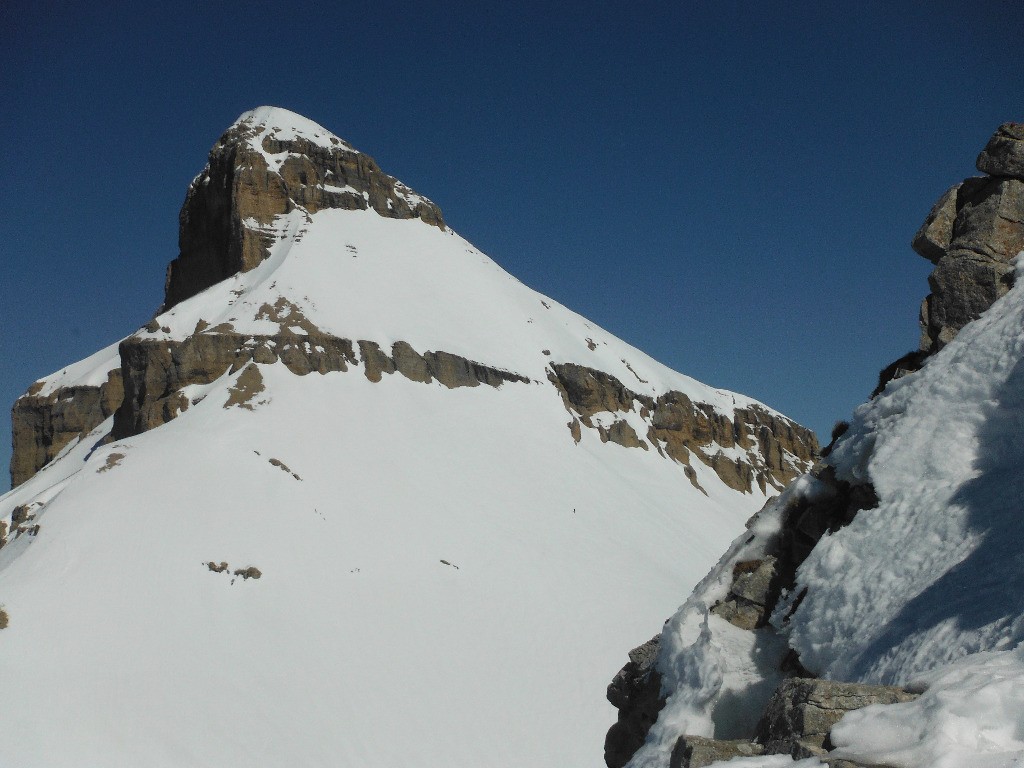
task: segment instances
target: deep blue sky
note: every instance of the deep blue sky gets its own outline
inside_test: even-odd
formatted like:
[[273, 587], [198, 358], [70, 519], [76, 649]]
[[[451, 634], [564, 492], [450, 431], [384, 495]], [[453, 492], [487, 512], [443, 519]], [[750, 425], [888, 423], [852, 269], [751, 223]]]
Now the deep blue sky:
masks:
[[[303, 113], [375, 157], [384, 169], [439, 203], [449, 223], [513, 274], [671, 366], [708, 383], [747, 393], [824, 434], [869, 394], [879, 369], [917, 344], [917, 312], [930, 266], [907, 245], [932, 204], [947, 187], [974, 172], [973, 160], [999, 122], [1024, 118], [1024, 7], [1015, 2], [736, 2], [320, 3], [68, 3], [10, 0], [0, 5], [0, 140], [5, 148], [0, 190], [0, 401], [6, 408], [32, 382], [145, 324], [161, 300], [165, 265], [177, 254], [177, 215], [187, 186], [218, 136], [242, 111], [269, 103]], [[0, 434], [0, 465], [8, 463], [9, 425]]]

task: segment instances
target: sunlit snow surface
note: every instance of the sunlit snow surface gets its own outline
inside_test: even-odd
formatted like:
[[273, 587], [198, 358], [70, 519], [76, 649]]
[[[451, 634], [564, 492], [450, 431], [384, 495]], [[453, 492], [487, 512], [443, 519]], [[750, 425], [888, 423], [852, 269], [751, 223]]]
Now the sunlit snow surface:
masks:
[[[1017, 258], [1017, 285], [913, 376], [890, 383], [883, 394], [856, 410], [850, 428], [829, 459], [842, 479], [873, 482], [881, 502], [875, 509], [860, 511], [851, 525], [821, 540], [798, 571], [794, 596], [807, 591], [791, 619], [784, 626], [785, 603], [774, 616], [807, 668], [832, 679], [904, 684], [928, 690], [914, 703], [869, 707], [847, 716], [832, 733], [840, 755], [866, 763], [919, 768], [998, 768], [1020, 765], [1024, 758], [1024, 558], [1024, 276], [1024, 255]], [[730, 647], [728, 638], [737, 631], [706, 611], [727, 589], [731, 563], [760, 555], [759, 544], [742, 536], [666, 627], [659, 664], [672, 697], [630, 768], [665, 768], [676, 733], [719, 734], [725, 720], [737, 716], [730, 691], [775, 682], [759, 668], [757, 655], [771, 650]], [[730, 767], [792, 765], [787, 756], [730, 761]], [[778, 524], [779, 502], [759, 516], [762, 536]], [[819, 493], [807, 477], [784, 495]]]
[[[300, 211], [277, 222], [283, 235], [259, 269], [228, 279], [159, 316], [147, 338], [185, 339], [203, 321], [251, 334], [279, 332], [262, 308], [287, 298], [286, 327], [299, 314], [324, 332], [354, 340], [407, 341], [419, 351], [442, 350], [527, 376], [532, 382], [452, 389], [389, 375], [372, 384], [358, 365], [345, 372], [296, 376], [280, 364], [259, 366], [266, 389], [247, 408], [224, 407], [237, 373], [185, 392], [194, 404], [173, 421], [141, 435], [103, 445], [109, 421], [0, 501], [0, 519], [26, 503], [40, 529], [0, 549], [0, 600], [11, 620], [0, 634], [0, 680], [4, 701], [0, 765], [46, 768], [94, 766], [300, 766], [592, 768], [602, 764], [603, 735], [616, 718], [604, 690], [631, 648], [654, 633], [766, 498], [732, 491], [699, 461], [693, 461], [702, 494], [676, 463], [656, 453], [603, 442], [588, 428], [577, 446], [568, 428], [570, 415], [545, 375], [549, 362], [575, 362], [608, 371], [639, 393], [678, 389], [727, 411], [754, 402], [674, 373], [569, 310], [523, 286], [456, 234], [416, 221], [385, 219], [372, 212], [320, 211], [309, 222]], [[47, 391], [83, 376], [101, 382], [117, 358], [110, 349], [44, 380]], [[263, 574], [245, 581], [230, 572], [253, 565]], [[229, 563], [229, 573], [213, 573], [208, 561]]]

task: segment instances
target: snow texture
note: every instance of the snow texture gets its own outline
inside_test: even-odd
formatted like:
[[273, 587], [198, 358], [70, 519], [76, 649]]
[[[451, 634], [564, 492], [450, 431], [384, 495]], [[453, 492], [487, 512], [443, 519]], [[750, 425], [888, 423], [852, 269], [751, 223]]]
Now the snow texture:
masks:
[[[875, 509], [861, 511], [850, 525], [822, 539], [797, 571], [797, 586], [772, 620], [808, 669], [832, 679], [908, 685], [926, 692], [915, 702], [867, 708], [847, 715], [832, 732], [838, 757], [905, 768], [992, 768], [1019, 765], [1024, 758], [1024, 577], [1022, 500], [1024, 495], [1024, 341], [1024, 254], [1017, 257], [1017, 285], [915, 374], [890, 383], [881, 395], [858, 409], [829, 459], [842, 480], [872, 483], [881, 501]], [[734, 642], [737, 630], [706, 611], [727, 590], [732, 563], [756, 557], [789, 497], [819, 493], [805, 476], [760, 515], [750, 535], [741, 536], [665, 628], [658, 662], [670, 700], [630, 768], [662, 768], [679, 733], [729, 738], [728, 726], [737, 719], [737, 687], [748, 687], [740, 708], [752, 717], [775, 683], [759, 648]], [[730, 766], [818, 765], [818, 761], [774, 756], [731, 761]], [[783, 622], [797, 596], [806, 593], [790, 620]]]

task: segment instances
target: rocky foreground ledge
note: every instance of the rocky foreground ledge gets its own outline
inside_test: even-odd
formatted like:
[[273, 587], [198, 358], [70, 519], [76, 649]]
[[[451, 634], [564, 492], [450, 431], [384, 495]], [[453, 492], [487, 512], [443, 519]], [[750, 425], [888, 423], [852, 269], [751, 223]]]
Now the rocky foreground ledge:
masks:
[[[899, 688], [817, 679], [786, 644], [785, 625], [805, 596], [794, 592], [797, 570], [822, 538], [849, 525], [860, 511], [875, 508], [880, 502], [872, 483], [840, 480], [832, 466], [820, 462], [810, 473], [813, 497], [797, 492], [778, 510], [779, 528], [760, 535], [752, 519], [749, 539], [737, 544], [706, 581], [730, 568], [724, 596], [707, 605], [707, 611], [737, 628], [756, 634], [755, 647], [765, 649], [766, 680], [781, 680], [776, 689], [750, 691], [750, 706], [763, 712], [757, 724], [750, 723], [740, 739], [715, 739], [700, 735], [677, 733], [670, 768], [696, 768], [733, 757], [774, 754], [826, 758], [831, 745], [828, 732], [844, 713], [870, 704], [908, 702], [917, 695]], [[931, 292], [921, 305], [919, 348], [889, 365], [880, 374], [874, 397], [892, 380], [913, 374], [1014, 285], [1014, 258], [1024, 249], [1024, 123], [1007, 123], [999, 127], [977, 159], [977, 167], [985, 176], [968, 178], [943, 193], [912, 240], [913, 249], [936, 265], [929, 278]], [[608, 699], [618, 710], [618, 720], [606, 734], [605, 755], [608, 768], [624, 768], [643, 745], [672, 691], [663, 690], [658, 664], [659, 636], [634, 649], [608, 689]], [[821, 456], [826, 459], [849, 425], [839, 422]], [[841, 760], [827, 760], [835, 768], [855, 765]]]

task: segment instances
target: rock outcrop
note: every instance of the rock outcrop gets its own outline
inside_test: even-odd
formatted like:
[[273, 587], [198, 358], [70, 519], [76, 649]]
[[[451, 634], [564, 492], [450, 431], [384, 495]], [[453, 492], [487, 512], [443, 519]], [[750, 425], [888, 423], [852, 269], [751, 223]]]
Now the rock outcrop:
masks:
[[[811, 473], [818, 481], [820, 490], [813, 502], [804, 496], [797, 496], [783, 509], [781, 529], [764, 544], [762, 557], [740, 560], [731, 564], [732, 578], [725, 596], [710, 607], [711, 612], [743, 630], [774, 632], [768, 621], [779, 606], [781, 597], [795, 586], [797, 569], [821, 538], [848, 525], [860, 510], [873, 508], [879, 502], [871, 484], [855, 485], [837, 479], [832, 466], [820, 465]], [[661, 689], [661, 678], [653, 663], [653, 654], [646, 654], [647, 664], [639, 665], [632, 662], [636, 649], [630, 653], [630, 661], [615, 677], [608, 693], [608, 700], [619, 709], [618, 718], [606, 736], [606, 762], [610, 768], [622, 768], [643, 743], [647, 733], [666, 700]], [[808, 676], [794, 652], [781, 658], [779, 666], [783, 676]], [[794, 608], [803, 597], [795, 595]]]
[[169, 265], [165, 285], [164, 311], [235, 273], [255, 269], [268, 254], [268, 246], [281, 234], [274, 228], [275, 218], [299, 208], [310, 214], [326, 208], [371, 210], [390, 218], [417, 218], [443, 229], [443, 215], [438, 207], [382, 171], [373, 159], [315, 125], [308, 136], [274, 124], [274, 110], [256, 110], [244, 116], [222, 135], [210, 152], [208, 164], [190, 185], [179, 218], [179, 256]]
[[989, 176], [969, 178], [949, 189], [938, 201], [913, 239], [912, 247], [936, 266], [929, 279], [931, 292], [921, 306], [921, 350], [932, 353], [948, 343], [964, 325], [976, 318], [1011, 287], [1013, 279], [1012, 259], [1024, 248], [1024, 124], [1006, 123], [998, 129], [977, 159], [977, 168]]
[[[829, 737], [830, 731], [847, 712], [875, 704], [892, 704], [915, 700], [919, 695], [898, 687], [839, 682], [810, 678], [795, 677], [785, 680], [770, 699], [758, 725], [754, 738], [750, 740], [722, 740], [690, 735], [679, 736], [671, 755], [669, 768], [703, 768], [715, 762], [740, 757], [763, 755], [788, 755], [796, 759], [815, 757], [824, 759], [832, 746]], [[835, 767], [857, 765], [847, 761], [827, 761]]]
[[[281, 363], [296, 375], [348, 371], [350, 367], [362, 365], [364, 374], [372, 381], [380, 381], [383, 374], [398, 373], [413, 381], [429, 383], [435, 380], [449, 388], [485, 384], [496, 388], [506, 382], [528, 383], [528, 377], [488, 366], [443, 351], [419, 353], [405, 342], [395, 342], [390, 357], [374, 342], [344, 339], [312, 329], [300, 335], [283, 326], [281, 332], [273, 335], [249, 335], [214, 329], [197, 332], [181, 342], [133, 336], [122, 342], [120, 349], [124, 379], [124, 400], [115, 415], [112, 437], [119, 439], [150, 430], [168, 422], [190, 406], [189, 399], [182, 393], [187, 386], [209, 384], [228, 372], [258, 370], [250, 365]], [[237, 404], [249, 404], [249, 400], [239, 395]], [[243, 387], [247, 391], [254, 390], [254, 386]]]
[[661, 695], [661, 675], [653, 668], [660, 644], [660, 635], [655, 637], [629, 652], [629, 661], [615, 676], [607, 689], [606, 697], [619, 711], [618, 720], [609, 730], [606, 736], [604, 750], [606, 764], [611, 768], [622, 768], [642, 744], [647, 733], [666, 702]]
[[83, 437], [114, 413], [120, 405], [123, 397], [123, 387], [120, 369], [109, 372], [107, 381], [99, 386], [80, 385], [58, 388], [43, 396], [43, 383], [35, 383], [12, 407], [12, 456], [10, 466], [12, 486], [18, 486], [59, 454], [62, 449], [75, 438]]
[[[651, 449], [683, 465], [692, 482], [699, 487], [691, 465], [691, 455], [713, 469], [727, 486], [746, 493], [756, 485], [762, 493], [783, 488], [787, 482], [809, 469], [818, 451], [817, 437], [808, 429], [759, 407], [734, 408], [732, 420], [708, 404], [693, 401], [684, 393], [673, 391], [654, 397], [637, 393], [626, 387], [614, 376], [585, 366], [570, 364], [552, 364], [549, 379], [561, 393], [565, 406], [575, 417], [569, 429], [579, 424], [598, 431], [603, 441], [634, 448]], [[642, 437], [624, 418], [627, 413], [636, 413], [647, 428]]]
[[829, 732], [847, 712], [875, 704], [891, 704], [912, 701], [919, 695], [898, 687], [843, 682], [797, 677], [784, 681], [768, 703], [757, 729], [755, 740], [762, 745], [766, 754], [788, 754], [797, 759], [824, 756], [832, 746], [829, 740]]

